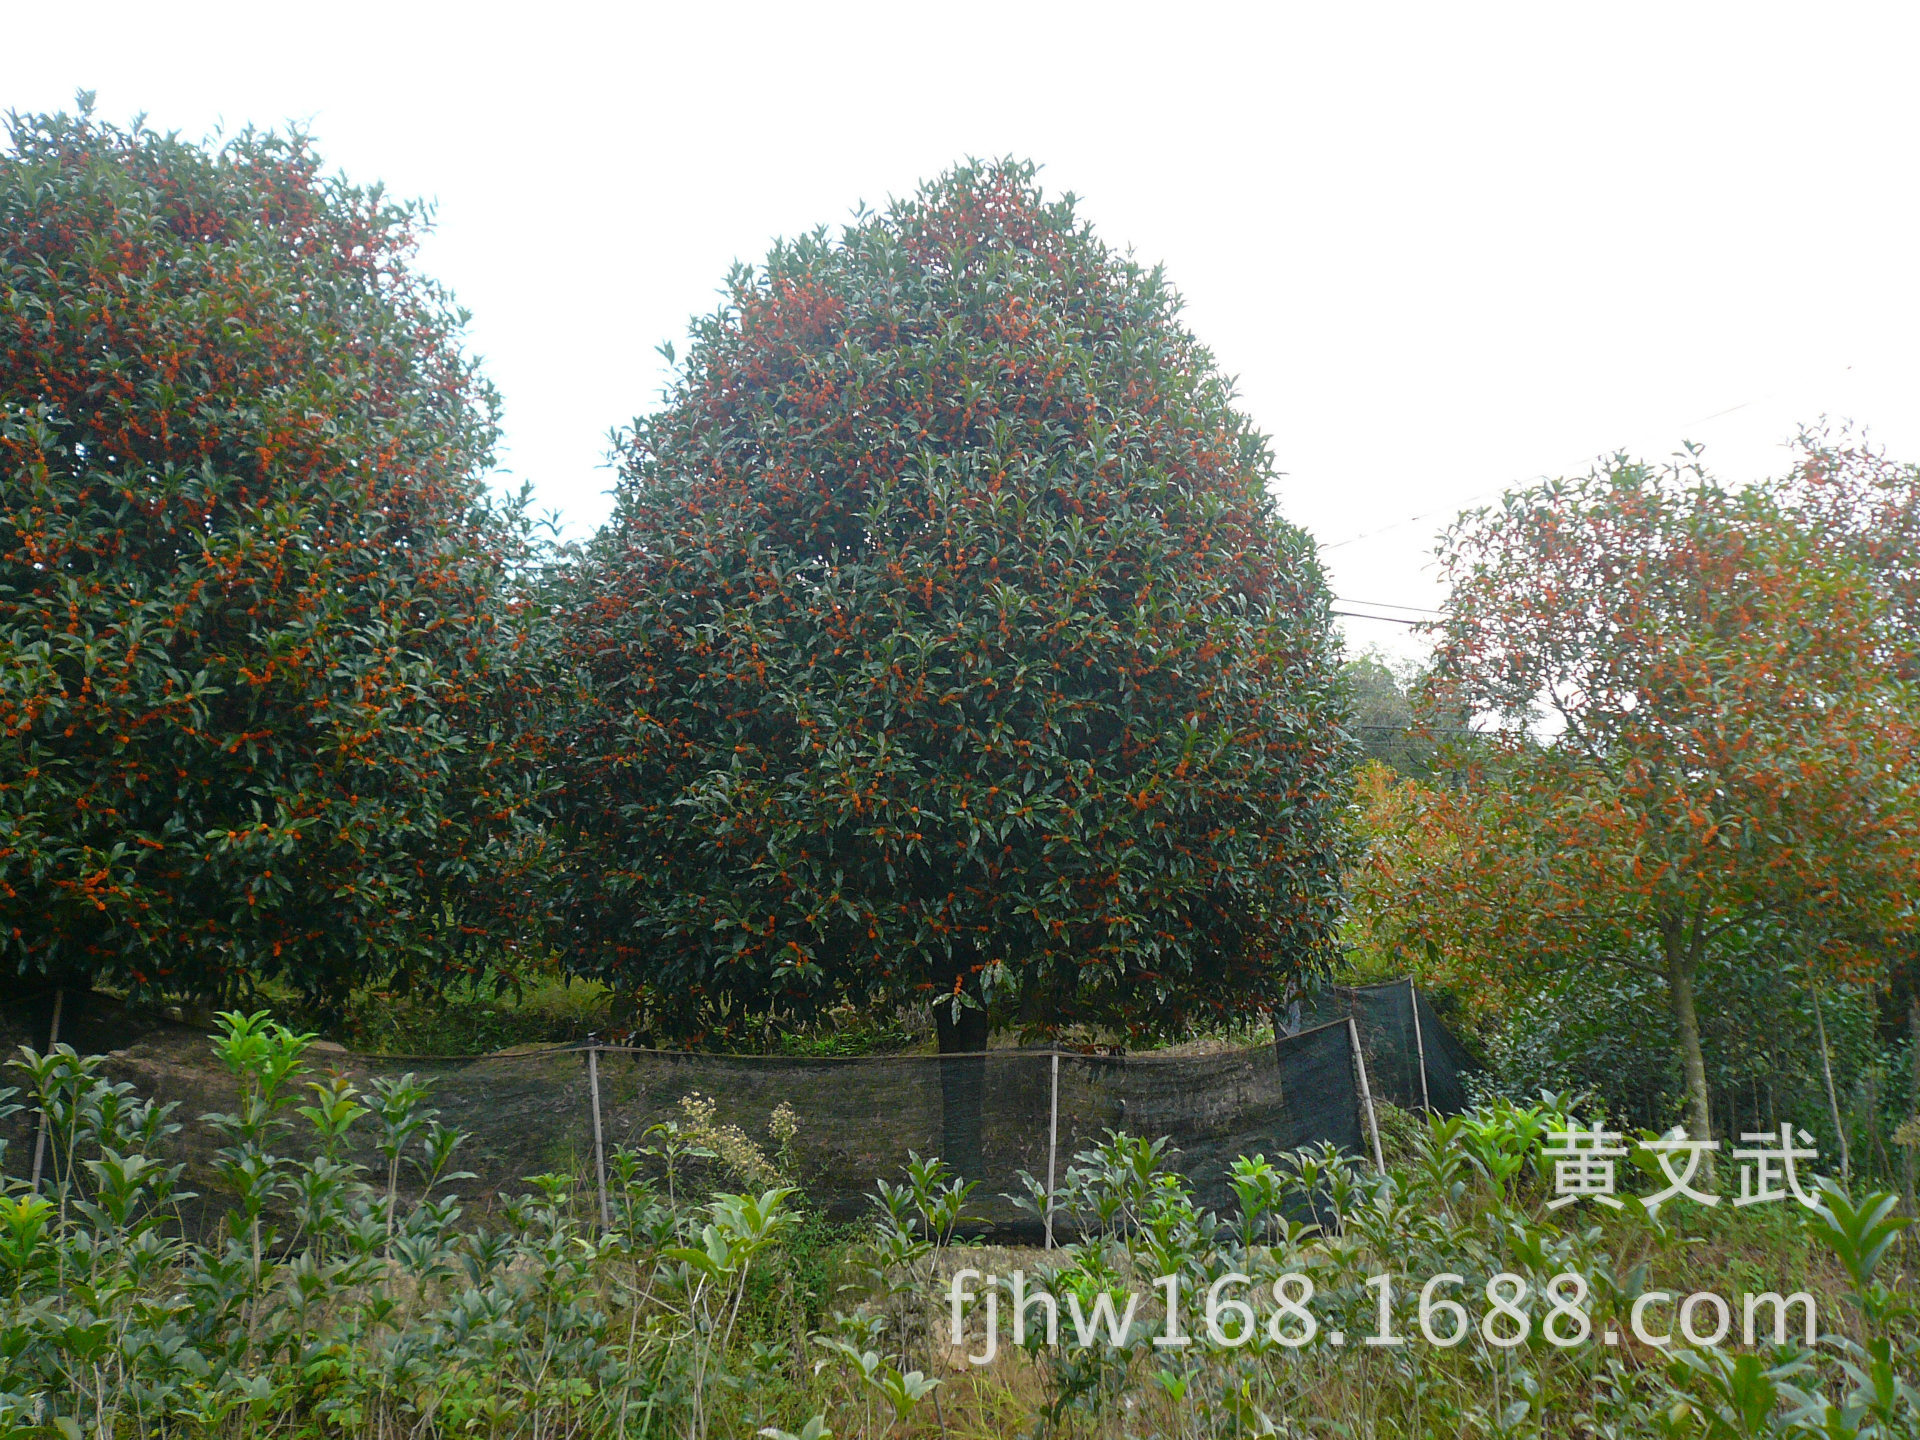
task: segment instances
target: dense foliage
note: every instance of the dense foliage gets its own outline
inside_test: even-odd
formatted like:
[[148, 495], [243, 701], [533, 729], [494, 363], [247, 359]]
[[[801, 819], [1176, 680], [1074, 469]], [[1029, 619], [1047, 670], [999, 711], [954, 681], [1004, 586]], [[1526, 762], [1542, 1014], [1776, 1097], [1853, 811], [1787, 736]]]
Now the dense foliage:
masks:
[[1346, 748], [1324, 587], [1310, 541], [1274, 513], [1271, 460], [1161, 278], [1108, 251], [1063, 202], [1044, 201], [1027, 166], [1004, 163], [958, 168], [908, 201], [773, 249], [763, 268], [735, 270], [724, 309], [701, 323], [664, 406], [627, 435], [614, 519], [581, 562], [561, 616], [590, 700], [567, 734], [564, 818], [574, 850], [564, 903], [573, 963], [640, 988], [660, 1031], [696, 1034], [750, 1017], [945, 995], [1037, 1030], [1081, 1022], [1159, 1033], [1270, 1003], [1294, 974], [1325, 957], [1338, 908], [1337, 819]]
[[1403, 869], [1429, 932], [1471, 948], [1492, 968], [1611, 964], [1651, 976], [1670, 1004], [1693, 1132], [1709, 1133], [1709, 1101], [1696, 994], [1700, 977], [1735, 955], [1786, 986], [1862, 977], [1883, 957], [1887, 937], [1907, 927], [1920, 858], [1920, 759], [1892, 586], [1856, 547], [1806, 519], [1807, 492], [1798, 482], [1728, 490], [1693, 465], [1657, 470], [1622, 460], [1583, 479], [1545, 484], [1461, 520], [1441, 549], [1454, 600], [1436, 652], [1436, 676], [1449, 701], [1490, 721], [1488, 733], [1455, 738], [1449, 784], [1429, 793], [1419, 846], [1435, 863]]
[[[1664, 1129], [1684, 1112], [1685, 1082], [1670, 995], [1658, 969], [1614, 964], [1604, 948], [1582, 955], [1583, 937], [1603, 948], [1611, 937], [1563, 933], [1535, 966], [1484, 945], [1476, 911], [1449, 899], [1433, 882], [1454, 872], [1461, 835], [1445, 822], [1456, 810], [1429, 782], [1399, 777], [1381, 765], [1368, 765], [1357, 778], [1354, 824], [1365, 854], [1349, 873], [1346, 975], [1364, 982], [1417, 976], [1421, 989], [1489, 1067], [1484, 1082], [1511, 1096], [1528, 1096], [1546, 1090], [1588, 1094], [1616, 1121]], [[1824, 1154], [1840, 1155], [1851, 1145], [1854, 1173], [1899, 1183], [1903, 1156], [1891, 1137], [1905, 1118], [1920, 1109], [1920, 1077], [1911, 1076], [1911, 1045], [1876, 1021], [1875, 992], [1862, 986], [1828, 984], [1798, 956], [1799, 937], [1760, 924], [1725, 931], [1706, 947], [1694, 979], [1706, 1001], [1695, 1015], [1717, 1136], [1770, 1129], [1788, 1117], [1814, 1134]], [[1825, 1063], [1837, 1077], [1833, 1095], [1826, 1089]], [[1415, 896], [1439, 896], [1434, 904], [1414, 905]]]
[[1342, 665], [1342, 674], [1350, 697], [1352, 725], [1365, 757], [1403, 775], [1424, 775], [1432, 768], [1432, 727], [1417, 724], [1411, 693], [1418, 677], [1405, 665], [1397, 665], [1379, 651], [1371, 648]]
[[495, 436], [495, 398], [458, 346], [463, 315], [408, 267], [419, 211], [324, 175], [305, 141], [246, 131], [217, 149], [80, 116], [14, 116], [0, 164], [0, 948], [8, 971], [152, 990], [209, 992], [275, 973], [316, 995], [452, 954], [482, 925], [512, 833], [525, 785], [498, 733], [500, 657], [509, 642], [502, 551], [518, 532], [488, 505], [482, 477]]

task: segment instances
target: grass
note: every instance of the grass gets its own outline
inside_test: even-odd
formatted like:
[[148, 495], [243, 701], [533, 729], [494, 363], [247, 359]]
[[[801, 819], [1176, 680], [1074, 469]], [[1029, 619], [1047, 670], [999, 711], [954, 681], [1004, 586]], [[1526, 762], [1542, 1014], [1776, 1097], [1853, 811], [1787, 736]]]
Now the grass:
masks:
[[[448, 1057], [488, 1053], [513, 1047], [578, 1041], [592, 1034], [625, 1040], [634, 1026], [630, 1002], [602, 982], [571, 978], [555, 968], [488, 974], [434, 991], [396, 992], [375, 987], [354, 991], [338, 1010], [323, 1012], [303, 1004], [294, 993], [269, 983], [255, 998], [283, 1022], [366, 1054]], [[835, 1058], [931, 1052], [935, 1042], [931, 1014], [913, 1007], [876, 1015], [845, 1005], [807, 1024], [769, 1025], [757, 1034], [736, 1039], [727, 1048], [743, 1053], [779, 1054], [796, 1058]], [[1153, 1053], [1199, 1055], [1272, 1040], [1272, 1024], [1258, 1020], [1232, 1024], [1177, 1043], [1146, 1046]], [[1114, 1038], [1091, 1030], [1062, 1037], [1063, 1046], [1109, 1049]], [[996, 1037], [995, 1045], [1017, 1043], [1011, 1034]], [[212, 1012], [192, 1016], [210, 1026]]]
[[[513, 1048], [575, 1042], [594, 1034], [619, 1042], [634, 1036], [632, 1002], [602, 982], [571, 977], [554, 966], [522, 967], [453, 982], [439, 990], [362, 987], [331, 1008], [314, 1007], [284, 985], [266, 981], [244, 1003], [267, 1008], [280, 1022], [367, 1055], [450, 1057], [486, 1054]], [[877, 1016], [848, 1005], [805, 1024], [775, 1024], [725, 1045], [729, 1051], [807, 1058], [838, 1058], [931, 1052], [935, 1045], [931, 1013], [913, 1006]], [[1272, 1024], [1260, 1019], [1227, 1024], [1180, 1041], [1126, 1046], [1130, 1053], [1201, 1055], [1272, 1041]], [[1062, 1047], [1108, 1050], [1117, 1038], [1095, 1030], [1077, 1030], [1059, 1038]], [[215, 1009], [203, 1006], [169, 1011], [171, 1020], [211, 1028]], [[995, 1037], [995, 1046], [1020, 1043], [1011, 1032]]]
[[354, 994], [342, 1019], [327, 1027], [330, 1037], [366, 1053], [447, 1056], [482, 1054], [519, 1046], [577, 1041], [594, 1033], [607, 1034], [617, 1024], [616, 994], [601, 982], [556, 975], [536, 975], [514, 984], [498, 984], [485, 980], [459, 983], [438, 994], [399, 995], [375, 991]]
[[[280, 987], [265, 986], [257, 998], [281, 1021], [366, 1054], [448, 1057], [491, 1053], [509, 1048], [580, 1041], [593, 1034], [619, 1042], [634, 1036], [632, 1004], [616, 990], [599, 981], [573, 978], [553, 968], [488, 974], [434, 991], [396, 992], [379, 988], [356, 989], [335, 1011], [317, 1011]], [[874, 1019], [845, 1006], [814, 1023], [787, 1027], [771, 1026], [733, 1046], [748, 1053], [777, 1053], [802, 1058], [829, 1058], [907, 1052], [928, 1045], [933, 1028], [929, 1017], [907, 1011]]]

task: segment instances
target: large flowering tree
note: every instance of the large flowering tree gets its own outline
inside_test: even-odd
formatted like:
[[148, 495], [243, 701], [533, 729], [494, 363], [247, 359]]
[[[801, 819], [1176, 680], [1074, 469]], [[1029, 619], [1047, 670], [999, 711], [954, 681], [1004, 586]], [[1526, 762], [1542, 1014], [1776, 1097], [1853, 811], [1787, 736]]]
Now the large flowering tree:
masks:
[[1271, 459], [1161, 278], [1101, 245], [1065, 201], [1044, 200], [1027, 165], [968, 164], [883, 212], [776, 247], [761, 267], [736, 269], [722, 310], [699, 324], [664, 406], [625, 436], [615, 516], [581, 561], [562, 619], [590, 698], [565, 738], [568, 944], [575, 964], [637, 988], [657, 1029], [683, 1034], [835, 1006], [935, 999], [943, 1050], [979, 1049], [992, 1022], [1043, 1031], [1082, 1022], [1143, 1035], [1258, 1011], [1328, 952], [1339, 909], [1337, 823], [1348, 756], [1323, 579], [1310, 541], [1274, 511]]
[[460, 314], [408, 266], [418, 211], [325, 176], [303, 140], [248, 132], [214, 150], [151, 130], [102, 124], [83, 114], [14, 117], [0, 163], [0, 953], [12, 972], [162, 991], [218, 991], [278, 973], [315, 995], [453, 957], [492, 923], [528, 780], [496, 728], [505, 627], [503, 547], [517, 534], [487, 502], [483, 478], [495, 432], [494, 397], [459, 348]]
[[[1876, 582], [1889, 622], [1883, 653], [1887, 664], [1908, 684], [1920, 682], [1920, 465], [1896, 461], [1855, 430], [1821, 427], [1802, 433], [1791, 495], [1797, 517], [1839, 560], [1863, 565]], [[1895, 1018], [1904, 1007], [1911, 1059], [1908, 1093], [1909, 1117], [1920, 1128], [1920, 929], [1905, 927], [1879, 948], [1877, 968], [1889, 1002], [1882, 1015]], [[1914, 1150], [1905, 1151], [1910, 1206], [1912, 1201]]]
[[1449, 783], [1428, 792], [1415, 863], [1399, 875], [1399, 904], [1428, 938], [1501, 966], [1618, 965], [1643, 972], [1665, 990], [1675, 1023], [1691, 1133], [1709, 1135], [1710, 1105], [1700, 1037], [1698, 977], [1713, 947], [1737, 946], [1748, 963], [1793, 972], [1864, 974], [1887, 954], [1889, 938], [1912, 927], [1911, 900], [1920, 877], [1920, 757], [1910, 676], [1913, 650], [1904, 557], [1884, 553], [1871, 516], [1900, 497], [1875, 491], [1862, 473], [1804, 467], [1782, 483], [1723, 487], [1692, 462], [1661, 469], [1621, 459], [1583, 478], [1542, 484], [1461, 519], [1439, 552], [1453, 595], [1436, 651], [1435, 684], [1448, 701], [1478, 715], [1486, 732], [1451, 746]]

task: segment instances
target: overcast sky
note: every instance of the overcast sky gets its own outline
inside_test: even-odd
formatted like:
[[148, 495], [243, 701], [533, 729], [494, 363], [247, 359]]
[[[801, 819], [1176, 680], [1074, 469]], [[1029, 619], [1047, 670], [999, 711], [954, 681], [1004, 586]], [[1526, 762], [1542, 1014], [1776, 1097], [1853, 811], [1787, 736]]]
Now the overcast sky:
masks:
[[[1435, 529], [1463, 505], [1617, 448], [1661, 458], [1691, 437], [1734, 479], [1780, 470], [1797, 423], [1828, 415], [1865, 425], [1899, 456], [1920, 460], [1919, 8], [1832, 5], [1386, 6], [721, 6], [112, 4], [82, 6], [9, 7], [0, 57], [0, 107], [54, 109], [89, 87], [105, 115], [200, 134], [217, 125], [305, 123], [339, 169], [438, 202], [438, 227], [422, 259], [475, 313], [471, 337], [506, 399], [506, 465], [579, 533], [606, 515], [605, 432], [656, 402], [663, 374], [654, 348], [708, 308], [731, 261], [762, 257], [769, 241], [886, 201], [966, 155], [1032, 157], [1050, 188], [1076, 192], [1101, 235], [1169, 268], [1195, 330], [1240, 382], [1245, 406], [1275, 441], [1282, 509], [1319, 538], [1340, 596], [1431, 607], [1444, 599], [1427, 561]], [[1400, 628], [1360, 620], [1349, 637], [1414, 653]]]

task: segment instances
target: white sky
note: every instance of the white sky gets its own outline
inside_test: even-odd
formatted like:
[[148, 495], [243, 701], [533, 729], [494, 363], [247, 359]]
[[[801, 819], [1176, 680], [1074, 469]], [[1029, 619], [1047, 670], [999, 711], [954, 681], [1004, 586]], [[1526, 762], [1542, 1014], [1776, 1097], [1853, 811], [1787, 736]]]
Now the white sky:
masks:
[[[103, 114], [201, 134], [216, 124], [307, 122], [333, 165], [440, 207], [423, 262], [476, 313], [471, 337], [506, 399], [507, 464], [579, 533], [606, 515], [605, 432], [655, 403], [663, 375], [654, 347], [711, 305], [730, 261], [761, 257], [771, 237], [842, 220], [858, 200], [879, 204], [968, 154], [1035, 158], [1050, 188], [1075, 191], [1103, 236], [1169, 268], [1195, 330], [1241, 382], [1245, 406], [1275, 441], [1283, 509], [1321, 539], [1340, 596], [1434, 607], [1443, 597], [1426, 566], [1434, 529], [1464, 503], [1617, 448], [1663, 457], [1689, 436], [1733, 479], [1779, 469], [1796, 423], [1826, 414], [1862, 422], [1900, 457], [1920, 460], [1920, 174], [1920, 8], [1888, 5], [1331, 6], [711, 6], [115, 4], [82, 7], [10, 5], [0, 30], [0, 108], [53, 109], [94, 88]], [[1349, 621], [1351, 640], [1414, 653], [1399, 627]]]

